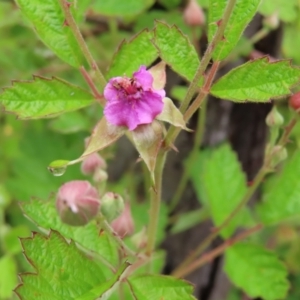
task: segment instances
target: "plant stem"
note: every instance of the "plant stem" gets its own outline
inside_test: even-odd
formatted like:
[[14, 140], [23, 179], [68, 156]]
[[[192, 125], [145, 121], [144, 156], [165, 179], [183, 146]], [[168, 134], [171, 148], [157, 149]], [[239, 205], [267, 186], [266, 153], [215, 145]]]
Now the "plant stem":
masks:
[[146, 255], [150, 256], [155, 246], [156, 235], [159, 216], [161, 198], [162, 180], [162, 175], [166, 157], [166, 151], [161, 150], [158, 155], [156, 165], [154, 176], [155, 181], [155, 185], [151, 191], [151, 200], [149, 216], [148, 236], [146, 250]]
[[99, 101], [102, 106], [104, 106], [105, 102], [105, 101], [104, 97], [100, 94], [92, 79], [86, 70], [82, 65], [80, 68], [80, 71], [85, 80], [89, 86], [93, 93], [95, 98]]
[[177, 188], [173, 198], [169, 206], [169, 211], [172, 212], [175, 208], [179, 202], [181, 198], [189, 178], [189, 171], [190, 167], [194, 164], [195, 158], [202, 143], [203, 138], [205, 129], [206, 118], [207, 102], [208, 101], [204, 100], [202, 105], [203, 106], [199, 108], [198, 113], [197, 127], [195, 132], [196, 132], [193, 148], [190, 154], [184, 167], [184, 171]]
[[126, 253], [128, 255], [135, 257], [136, 255], [136, 253], [129, 248], [117, 234], [115, 234], [113, 230], [109, 224], [106, 220], [104, 216], [100, 214], [97, 218], [97, 220], [101, 228], [114, 239], [121, 249], [123, 249]]
[[193, 262], [184, 268], [180, 270], [173, 272], [173, 276], [180, 278], [185, 276], [191, 273], [202, 266], [216, 258], [218, 256], [222, 254], [226, 249], [230, 247], [234, 244], [242, 240], [256, 232], [262, 229], [264, 227], [260, 224], [257, 225], [243, 232], [232, 238], [227, 240], [222, 244], [218, 247], [205, 254], [204, 254], [198, 259]]
[[241, 210], [251, 198], [255, 191], [262, 181], [267, 172], [267, 167], [263, 166], [258, 173], [255, 178], [252, 185], [248, 189], [246, 193], [241, 201], [225, 220], [224, 220], [222, 224], [216, 228], [214, 228], [210, 235], [207, 236], [204, 240], [180, 265], [175, 269], [174, 273], [178, 273], [179, 272], [189, 264], [209, 246], [209, 245], [219, 234], [232, 220]]
[[215, 34], [212, 40], [208, 46], [203, 56], [194, 78], [191, 83], [188, 89], [186, 96], [181, 105], [180, 110], [183, 114], [185, 112], [193, 96], [198, 88], [198, 85], [200, 81], [201, 76], [203, 76], [206, 69], [212, 57], [213, 52], [219, 41], [221, 41], [224, 35], [224, 32], [229, 20], [237, 0], [229, 0], [225, 9], [223, 17]]
[[91, 69], [95, 71], [96, 77], [101, 87], [103, 90], [106, 84], [106, 80], [104, 76], [98, 67], [97, 64], [89, 50], [77, 25], [70, 10], [70, 6], [71, 4], [65, 0], [59, 0], [59, 2], [63, 10], [66, 19], [66, 23], [71, 29], [74, 35], [83, 54], [91, 68]]
[[289, 136], [292, 131], [298, 120], [298, 116], [297, 115], [293, 117], [289, 123], [285, 128], [283, 133], [279, 141], [278, 140], [278, 145], [283, 146], [288, 142], [288, 140]]

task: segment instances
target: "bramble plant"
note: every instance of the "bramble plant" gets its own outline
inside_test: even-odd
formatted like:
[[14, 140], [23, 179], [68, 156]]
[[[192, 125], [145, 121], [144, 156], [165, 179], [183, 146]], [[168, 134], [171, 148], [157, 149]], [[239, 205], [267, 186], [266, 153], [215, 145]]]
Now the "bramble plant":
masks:
[[[0, 66], [3, 71], [3, 85], [7, 85], [8, 76], [25, 75], [26, 79], [37, 70], [39, 74], [27, 81], [13, 81], [11, 87], [5, 87], [0, 95], [0, 102], [4, 109], [0, 134], [4, 149], [0, 156], [4, 163], [0, 175], [8, 184], [0, 184], [0, 288], [0, 299], [83, 300], [105, 299], [168, 300], [196, 299], [193, 284], [183, 279], [224, 254], [223, 269], [234, 287], [226, 299], [297, 299], [300, 264], [297, 234], [300, 213], [299, 152], [300, 70], [300, 2], [296, 0], [283, 1], [259, 0], [149, 0], [70, 1], [62, 0], [17, 0], [0, 2], [0, 26], [9, 32], [3, 40], [3, 46], [16, 59], [4, 64], [8, 57], [0, 59]], [[216, 147], [202, 147], [207, 113], [212, 96], [243, 105], [250, 102], [272, 104], [265, 120], [268, 131], [260, 170], [248, 182], [235, 152], [227, 141]], [[197, 247], [170, 272], [162, 271], [168, 258], [160, 246], [166, 235], [184, 232], [208, 219], [212, 220], [213, 226], [204, 239], [199, 238]], [[169, 202], [162, 199], [165, 166], [170, 152], [181, 152], [176, 140], [181, 131], [194, 140], [192, 149], [184, 163], [184, 170], [179, 184], [174, 182], [174, 195]], [[284, 23], [283, 59], [277, 59], [254, 51], [254, 45], [275, 30]], [[138, 152], [135, 163], [112, 181], [110, 167], [115, 157], [125, 155], [127, 144], [121, 146], [122, 136], [128, 139]], [[184, 191], [190, 179], [201, 207], [197, 210], [180, 213], [177, 206], [185, 201]], [[263, 16], [262, 27], [249, 39], [242, 35], [257, 12]], [[33, 222], [30, 226], [13, 205], [12, 199], [20, 200], [21, 213]], [[169, 82], [176, 72], [185, 84], [177, 85]], [[10, 42], [10, 34], [20, 40], [20, 48]], [[236, 64], [237, 58], [256, 57], [243, 63]], [[198, 42], [207, 34], [207, 46]], [[32, 28], [43, 43], [33, 39]], [[198, 112], [196, 127], [190, 119]], [[10, 171], [7, 166], [12, 160], [16, 161]], [[15, 275], [21, 271], [19, 283]], [[25, 141], [18, 142], [22, 134]], [[26, 260], [19, 255], [22, 250]], [[16, 242], [20, 236], [21, 246]], [[229, 67], [233, 61], [236, 67]]]

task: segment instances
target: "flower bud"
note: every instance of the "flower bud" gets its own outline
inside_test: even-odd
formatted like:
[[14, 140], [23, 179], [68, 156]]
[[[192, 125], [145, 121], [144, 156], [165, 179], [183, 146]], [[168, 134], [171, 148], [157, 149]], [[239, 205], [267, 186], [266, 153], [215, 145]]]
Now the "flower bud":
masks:
[[284, 124], [284, 119], [283, 117], [278, 111], [275, 105], [272, 109], [269, 113], [266, 118], [266, 122], [267, 126], [272, 127], [279, 127]]
[[190, 0], [184, 11], [183, 16], [185, 23], [190, 26], [202, 26], [205, 22], [205, 16], [202, 9], [199, 5], [196, 0]]
[[300, 92], [298, 92], [296, 93], [290, 97], [289, 102], [290, 107], [294, 109], [295, 111], [299, 112], [300, 110]]
[[124, 209], [124, 201], [122, 197], [118, 194], [112, 192], [108, 192], [102, 197], [101, 202], [101, 213], [105, 216], [109, 223], [110, 222], [114, 220], [121, 215]]
[[276, 167], [279, 163], [285, 160], [288, 156], [288, 154], [286, 148], [282, 146], [278, 145], [276, 146], [274, 146], [271, 153], [271, 166], [272, 168]]
[[271, 30], [275, 30], [279, 26], [280, 22], [278, 16], [278, 12], [276, 12], [271, 15], [266, 17], [263, 21], [264, 26], [269, 29]]
[[81, 165], [81, 170], [83, 174], [87, 175], [94, 174], [96, 170], [101, 169], [106, 169], [107, 166], [105, 160], [97, 153], [93, 153], [89, 155], [83, 160], [83, 161]]
[[100, 204], [98, 193], [96, 189], [87, 181], [76, 180], [65, 183], [61, 186], [57, 194], [56, 207], [60, 217], [63, 222], [69, 225], [76, 226], [81, 226], [86, 224], [97, 215], [99, 210]]
[[108, 177], [108, 175], [106, 171], [102, 169], [99, 169], [95, 171], [93, 178], [94, 182], [98, 183], [105, 182], [107, 181]]
[[135, 245], [137, 249], [142, 249], [146, 247], [147, 243], [147, 231], [145, 227], [143, 227], [141, 231], [133, 235], [130, 239], [134, 245]]
[[132, 217], [129, 203], [127, 202], [121, 215], [111, 223], [111, 226], [116, 233], [122, 238], [124, 237], [132, 234], [134, 230], [134, 223]]

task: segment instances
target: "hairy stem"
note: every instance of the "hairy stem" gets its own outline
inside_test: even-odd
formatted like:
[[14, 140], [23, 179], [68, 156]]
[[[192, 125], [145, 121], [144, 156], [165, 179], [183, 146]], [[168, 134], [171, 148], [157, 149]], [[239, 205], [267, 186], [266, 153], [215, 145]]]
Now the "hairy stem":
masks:
[[63, 10], [66, 20], [66, 25], [68, 25], [71, 29], [77, 41], [79, 46], [91, 69], [95, 71], [96, 77], [101, 87], [103, 90], [106, 84], [106, 81], [104, 76], [98, 67], [97, 64], [89, 50], [77, 25], [73, 16], [70, 10], [70, 6], [71, 4], [65, 0], [59, 0], [59, 2]]
[[155, 184], [151, 192], [151, 200], [149, 217], [148, 236], [146, 250], [146, 255], [150, 256], [152, 254], [155, 244], [159, 215], [161, 199], [162, 179], [162, 175], [166, 156], [166, 152], [161, 150], [158, 155], [156, 165], [154, 177], [155, 179]]
[[246, 238], [256, 232], [262, 229], [264, 227], [260, 224], [257, 225], [243, 232], [232, 238], [227, 240], [222, 244], [218, 247], [205, 254], [204, 254], [198, 259], [193, 262], [180, 270], [174, 272], [172, 275], [179, 278], [183, 277], [191, 273], [202, 266], [216, 258], [218, 256], [222, 254], [226, 249], [230, 247], [234, 244]]

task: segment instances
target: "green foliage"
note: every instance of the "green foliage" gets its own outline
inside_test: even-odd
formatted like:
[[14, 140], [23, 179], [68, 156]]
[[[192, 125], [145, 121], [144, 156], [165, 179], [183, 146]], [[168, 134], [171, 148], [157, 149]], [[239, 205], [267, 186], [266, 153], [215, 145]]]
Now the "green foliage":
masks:
[[154, 0], [138, 0], [140, 1], [132, 0], [123, 1], [115, 0], [111, 0], [107, 1], [95, 1], [93, 5], [93, 9], [100, 14], [105, 16], [124, 17], [131, 17], [133, 16], [141, 13], [151, 6], [154, 2]]
[[166, 300], [191, 300], [196, 299], [191, 295], [193, 291], [193, 286], [182, 280], [167, 276], [157, 275], [140, 275], [128, 279], [128, 282], [134, 295], [135, 299], [140, 300], [149, 300], [162, 298]]
[[17, 276], [16, 278], [17, 268], [16, 263], [13, 257], [9, 255], [6, 255], [0, 258], [0, 268], [1, 272], [0, 273], [0, 299], [9, 299], [12, 295], [12, 291], [15, 286], [16, 286], [17, 282]]
[[293, 58], [294, 62], [300, 65], [300, 51], [298, 51], [300, 48], [300, 33], [299, 35], [300, 29], [300, 11], [299, 9], [298, 17], [293, 24], [287, 24], [284, 26], [284, 30], [283, 43], [282, 45], [283, 49], [282, 50], [284, 55], [288, 58]]
[[[31, 300], [36, 298], [41, 299], [61, 300], [76, 299], [90, 291], [97, 285], [104, 283], [106, 279], [101, 267], [95, 260], [92, 260], [79, 251], [72, 240], [69, 244], [57, 231], [51, 231], [48, 237], [38, 233], [34, 234], [32, 238], [27, 238], [21, 240], [27, 259], [35, 269], [36, 273], [25, 273], [21, 275], [22, 283], [15, 291], [23, 300]], [[95, 298], [91, 297], [86, 299], [92, 300]]]
[[48, 79], [40, 77], [34, 77], [34, 81], [20, 82], [15, 81], [12, 87], [5, 89], [3, 93], [0, 96], [0, 103], [5, 106], [5, 111], [15, 113], [20, 119], [32, 119], [50, 117], [70, 111], [76, 110], [90, 105], [94, 100], [92, 95], [79, 87], [57, 78]]
[[[233, 12], [227, 25], [224, 34], [224, 38], [217, 46], [213, 54], [213, 60], [218, 61], [225, 59], [236, 45], [245, 28], [251, 20], [256, 12], [259, 4], [261, 0], [237, 0], [236, 4], [233, 10]], [[211, 41], [216, 32], [218, 28], [217, 22], [221, 20], [227, 4], [227, 1], [214, 0], [210, 0], [209, 3], [209, 21], [208, 19], [209, 29], [208, 33], [209, 37], [209, 41]]]
[[190, 42], [186, 36], [175, 26], [170, 27], [166, 24], [162, 22], [157, 21], [156, 26], [154, 32], [155, 40], [154, 42], [158, 49], [160, 57], [176, 72], [190, 82], [192, 80], [196, 72], [199, 65], [199, 61], [197, 53], [195, 49]]
[[287, 1], [283, 0], [262, 0], [262, 2], [260, 6], [259, 7], [259, 12], [264, 15], [267, 16], [275, 15], [279, 17], [282, 21], [286, 22], [290, 22], [296, 19], [297, 15], [297, 13], [296, 9], [298, 1], [296, 0], [291, 0]]
[[267, 300], [285, 299], [289, 286], [287, 279], [287, 271], [282, 262], [278, 260], [275, 254], [259, 246], [244, 242], [233, 246], [226, 251], [225, 262], [225, 270], [231, 281], [237, 286], [241, 288], [252, 298], [260, 297]]
[[[235, 153], [231, 149], [229, 145], [226, 144], [212, 152], [211, 156], [206, 163], [203, 175], [203, 183], [209, 206], [213, 220], [216, 226], [220, 225], [238, 205], [247, 191], [245, 174], [244, 176]], [[223, 237], [228, 237], [233, 234], [237, 227], [241, 225], [247, 226], [251, 221], [249, 212], [246, 208], [239, 213], [221, 233]]]
[[[78, 68], [83, 62], [81, 51], [75, 38], [69, 26], [64, 26], [65, 18], [62, 8], [57, 0], [44, 0], [42, 6], [40, 0], [16, 0], [22, 12], [32, 24], [38, 35], [43, 42], [60, 58], [72, 66]], [[72, 12], [74, 12], [72, 8], [70, 8]]]
[[129, 41], [125, 41], [120, 45], [118, 50], [113, 59], [112, 63], [106, 76], [108, 78], [126, 75], [131, 78], [133, 72], [137, 71], [140, 65], [144, 65], [148, 66], [156, 59], [158, 55], [156, 49], [151, 41], [153, 38], [153, 31], [144, 30]]
[[215, 96], [221, 98], [238, 102], [243, 102], [247, 101], [256, 102], [264, 102], [268, 101], [272, 98], [282, 97], [290, 94], [290, 88], [300, 81], [300, 69], [291, 66], [289, 61], [279, 61], [270, 63], [267, 57], [248, 62], [232, 70], [227, 74], [219, 79], [211, 88], [211, 93]]
[[118, 261], [118, 255], [116, 246], [113, 240], [105, 233], [99, 234], [100, 230], [95, 221], [87, 224], [86, 226], [74, 227], [67, 225], [61, 222], [55, 207], [54, 199], [53, 198], [48, 201], [44, 201], [37, 199], [31, 201], [23, 204], [22, 208], [25, 214], [39, 226], [47, 230], [52, 229], [59, 231], [65, 238], [73, 240], [88, 250], [92, 251], [96, 254], [100, 256], [102, 260], [111, 265], [117, 265]]
[[300, 163], [300, 154], [297, 152], [290, 158], [280, 173], [270, 177], [263, 187], [263, 201], [257, 208], [258, 213], [263, 222], [267, 225], [276, 224], [292, 217], [300, 217], [300, 185], [299, 181]]

